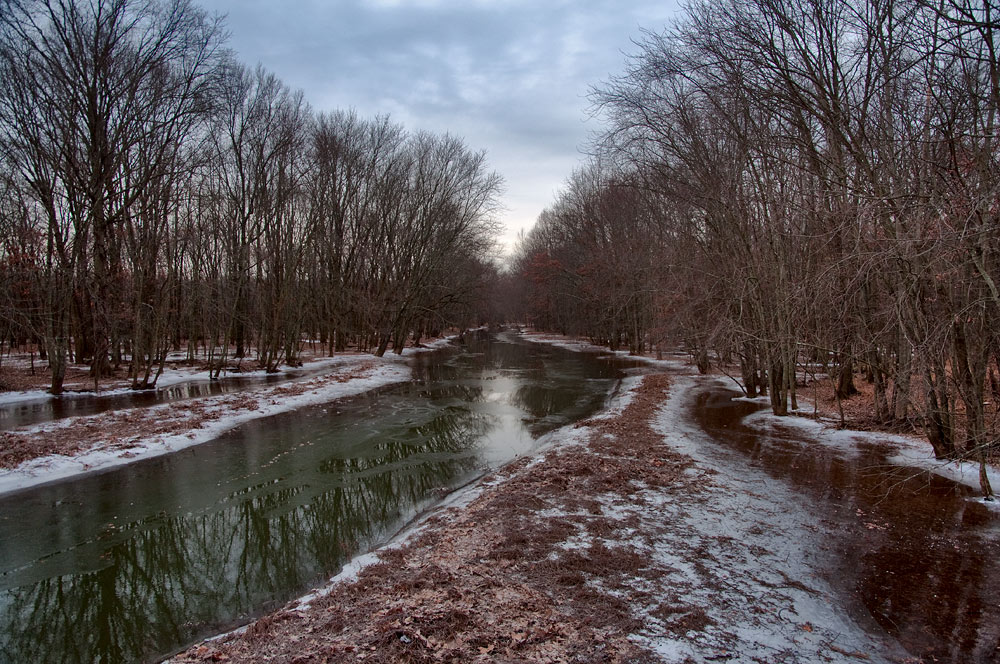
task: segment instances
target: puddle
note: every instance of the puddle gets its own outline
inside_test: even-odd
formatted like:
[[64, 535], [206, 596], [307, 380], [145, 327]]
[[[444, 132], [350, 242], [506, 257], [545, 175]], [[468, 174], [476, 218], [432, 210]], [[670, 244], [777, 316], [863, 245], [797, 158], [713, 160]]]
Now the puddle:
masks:
[[926, 472], [890, 464], [891, 446], [861, 442], [854, 450], [840, 450], [817, 443], [790, 427], [750, 428], [742, 419], [762, 408], [760, 404], [731, 400], [735, 393], [715, 387], [698, 393], [692, 414], [698, 425], [717, 442], [743, 456], [749, 465], [785, 482], [814, 504], [819, 527], [828, 533], [832, 565], [827, 581], [844, 596], [860, 625], [873, 624], [896, 638], [907, 651], [926, 662], [959, 663], [1000, 661], [1000, 518], [983, 505], [970, 499], [978, 494], [968, 487]]

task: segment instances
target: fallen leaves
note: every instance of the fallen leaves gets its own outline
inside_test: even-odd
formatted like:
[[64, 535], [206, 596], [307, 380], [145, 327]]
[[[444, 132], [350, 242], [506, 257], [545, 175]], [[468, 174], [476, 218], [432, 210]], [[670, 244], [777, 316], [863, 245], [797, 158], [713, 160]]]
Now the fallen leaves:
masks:
[[[647, 376], [627, 408], [614, 418], [587, 421], [587, 445], [553, 449], [540, 464], [524, 458], [508, 466], [487, 482], [478, 498], [465, 508], [447, 510], [428, 521], [421, 533], [402, 547], [382, 550], [379, 562], [363, 569], [354, 582], [335, 585], [328, 596], [313, 601], [306, 612], [279, 612], [287, 619], [264, 618], [240, 636], [218, 646], [235, 662], [311, 662], [332, 661], [397, 662], [566, 662], [570, 661], [651, 662], [657, 658], [628, 638], [643, 627], [625, 596], [630, 580], [657, 577], [647, 556], [610, 542], [621, 536], [626, 543], [639, 523], [606, 515], [594, 495], [629, 495], [643, 486], [668, 486], [690, 481], [682, 472], [690, 460], [668, 452], [649, 424], [669, 386], [666, 375]], [[689, 630], [702, 629], [711, 622], [703, 613], [691, 610], [675, 617]], [[178, 657], [177, 662], [198, 661], [196, 648]], [[582, 533], [586, 544], [570, 550], [564, 546]]]
[[14, 468], [28, 461], [52, 455], [73, 456], [97, 450], [125, 451], [119, 457], [128, 458], [133, 455], [128, 451], [159, 437], [178, 434], [193, 438], [194, 432], [208, 424], [233, 415], [259, 411], [263, 400], [273, 397], [297, 396], [332, 383], [343, 383], [368, 376], [375, 366], [375, 362], [366, 362], [360, 365], [291, 384], [225, 396], [189, 400], [161, 406], [120, 410], [99, 415], [70, 418], [30, 432], [10, 431], [0, 433], [0, 468]]

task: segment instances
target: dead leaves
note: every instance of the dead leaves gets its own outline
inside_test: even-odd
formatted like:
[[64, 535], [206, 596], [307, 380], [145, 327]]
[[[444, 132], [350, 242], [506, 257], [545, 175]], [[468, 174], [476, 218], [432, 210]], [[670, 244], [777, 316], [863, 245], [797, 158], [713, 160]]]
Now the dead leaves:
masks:
[[[355, 582], [338, 585], [294, 620], [263, 619], [240, 638], [219, 646], [236, 662], [306, 662], [339, 661], [435, 663], [513, 661], [541, 663], [579, 661], [644, 662], [656, 659], [628, 638], [643, 627], [629, 604], [627, 579], [653, 576], [647, 557], [624, 548], [605, 546], [600, 539], [611, 539], [640, 524], [606, 516], [595, 495], [626, 495], [638, 486], [692, 481], [681, 473], [688, 461], [667, 451], [649, 425], [666, 389], [667, 377], [648, 376], [626, 411], [614, 418], [587, 423], [593, 432], [585, 448], [554, 449], [541, 464], [519, 459], [485, 484], [482, 494], [464, 509], [444, 511], [425, 523], [424, 530], [404, 546], [383, 551], [380, 562], [361, 570]], [[571, 551], [561, 547], [582, 531], [599, 540]], [[693, 614], [685, 616], [690, 630], [708, 624]]]
[[263, 399], [273, 405], [279, 403], [271, 397], [285, 398], [300, 395], [332, 383], [343, 383], [368, 376], [375, 367], [375, 362], [366, 362], [353, 367], [282, 386], [226, 396], [184, 401], [165, 406], [121, 410], [100, 415], [74, 418], [30, 433], [14, 431], [0, 433], [0, 468], [13, 468], [30, 460], [51, 455], [74, 456], [88, 451], [105, 450], [121, 451], [120, 458], [135, 456], [129, 450], [158, 437], [180, 434], [194, 437], [193, 432], [224, 417], [260, 411]]

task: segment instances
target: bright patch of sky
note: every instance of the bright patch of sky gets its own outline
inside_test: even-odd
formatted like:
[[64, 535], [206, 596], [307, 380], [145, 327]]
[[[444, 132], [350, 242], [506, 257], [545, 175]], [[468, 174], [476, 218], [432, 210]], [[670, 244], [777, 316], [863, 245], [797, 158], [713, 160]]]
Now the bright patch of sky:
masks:
[[509, 249], [520, 230], [529, 228], [582, 158], [580, 150], [599, 123], [588, 118], [588, 89], [623, 70], [625, 54], [636, 50], [632, 42], [645, 29], [659, 30], [678, 12], [676, 2], [595, 0], [300, 0], [291, 4], [269, 0], [195, 0], [209, 11], [226, 14], [231, 46], [248, 65], [262, 64], [294, 88], [301, 88], [316, 111], [353, 108], [363, 115], [387, 114], [410, 129], [449, 133], [463, 137], [472, 150], [486, 150], [492, 168], [502, 174], [506, 182], [503, 242]]

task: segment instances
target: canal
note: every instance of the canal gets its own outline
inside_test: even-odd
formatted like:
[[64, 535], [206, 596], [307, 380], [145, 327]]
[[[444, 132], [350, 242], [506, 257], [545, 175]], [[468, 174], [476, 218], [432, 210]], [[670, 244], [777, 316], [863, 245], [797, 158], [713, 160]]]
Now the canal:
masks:
[[0, 497], [0, 661], [116, 662], [153, 661], [196, 640], [246, 622], [323, 582], [353, 556], [389, 539], [400, 527], [447, 492], [520, 455], [532, 453], [544, 433], [590, 415], [603, 405], [621, 377], [621, 361], [521, 341], [502, 334], [416, 357], [412, 381], [321, 406], [310, 407], [246, 424], [211, 442], [162, 457]]

